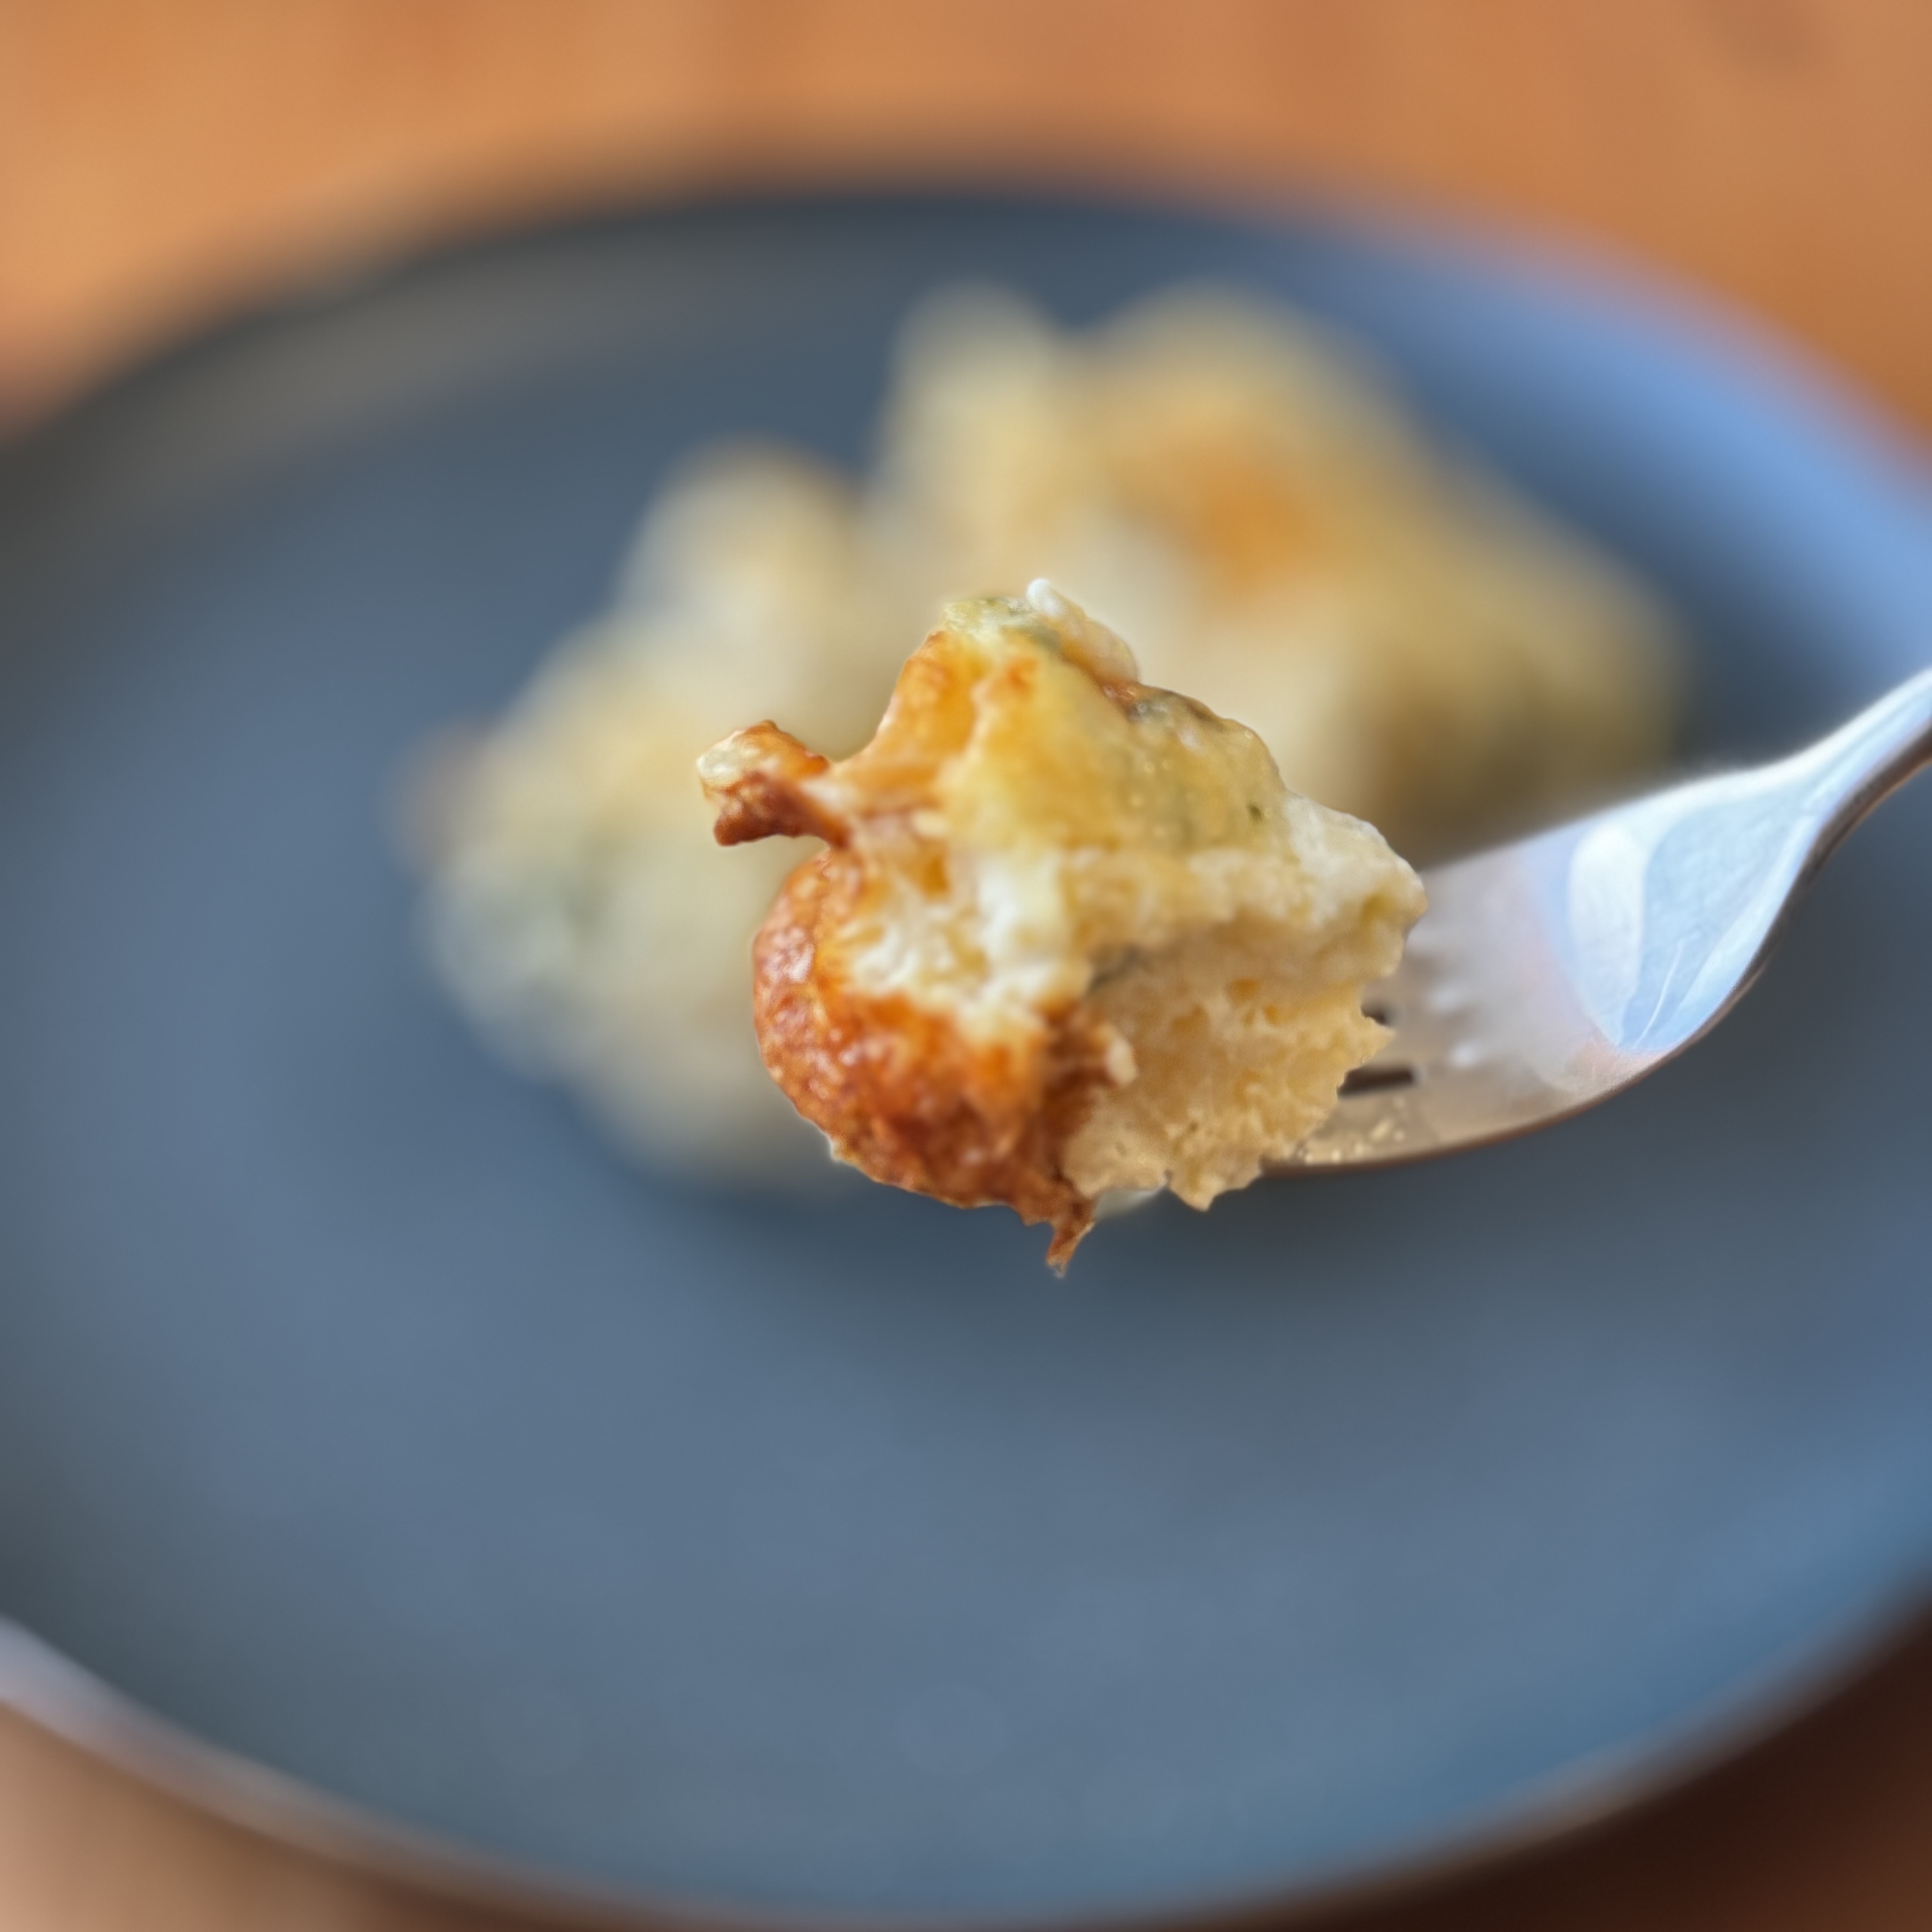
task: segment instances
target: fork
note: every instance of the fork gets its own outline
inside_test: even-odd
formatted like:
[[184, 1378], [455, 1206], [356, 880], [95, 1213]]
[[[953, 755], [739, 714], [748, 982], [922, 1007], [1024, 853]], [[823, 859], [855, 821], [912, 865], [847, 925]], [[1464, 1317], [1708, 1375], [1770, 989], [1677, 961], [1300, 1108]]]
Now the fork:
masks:
[[1605, 1100], [1682, 1052], [1719, 1022], [1750, 986], [1784, 935], [1794, 909], [1841, 841], [1883, 798], [1932, 760], [1932, 670], [1913, 677], [1823, 740], [1780, 760], [1682, 784], [1426, 874], [1429, 904], [1396, 973], [1368, 990], [1364, 1007], [1393, 1029], [1382, 1052], [1350, 1077], [1330, 1118], [1277, 1171], [1379, 1167], [1479, 1146], [1546, 1126]]

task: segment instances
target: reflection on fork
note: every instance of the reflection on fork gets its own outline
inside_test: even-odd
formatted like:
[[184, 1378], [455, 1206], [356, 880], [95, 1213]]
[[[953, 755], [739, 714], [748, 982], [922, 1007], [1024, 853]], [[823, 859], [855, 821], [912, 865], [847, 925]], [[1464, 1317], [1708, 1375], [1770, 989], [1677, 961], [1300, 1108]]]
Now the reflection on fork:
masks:
[[1597, 1104], [1680, 1053], [1720, 1019], [1749, 986], [1783, 935], [1792, 910], [1844, 837], [1889, 793], [1932, 760], [1932, 670], [1918, 674], [1820, 742], [1774, 764], [1688, 782], [1427, 874], [1430, 905], [1396, 974], [1370, 990], [1368, 1006], [1394, 1029], [1384, 1052], [1347, 1081], [1335, 1113], [1280, 1169], [1288, 1172], [1390, 1166], [1531, 1132]]

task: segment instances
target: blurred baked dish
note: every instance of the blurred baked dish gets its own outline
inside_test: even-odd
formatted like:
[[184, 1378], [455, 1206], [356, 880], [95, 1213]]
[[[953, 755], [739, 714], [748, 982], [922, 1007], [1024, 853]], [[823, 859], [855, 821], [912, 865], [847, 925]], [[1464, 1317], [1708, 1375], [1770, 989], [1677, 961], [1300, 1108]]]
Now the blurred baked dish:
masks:
[[692, 760], [746, 717], [769, 716], [832, 758], [857, 751], [887, 700], [905, 647], [943, 602], [1023, 592], [1045, 575], [1133, 643], [1146, 675], [1253, 728], [1293, 791], [1376, 824], [1405, 857], [1424, 862], [1592, 802], [1659, 761], [1675, 722], [1674, 658], [1664, 620], [1641, 586], [1500, 487], [1435, 450], [1347, 350], [1279, 308], [1198, 289], [1152, 297], [1088, 332], [1065, 332], [1010, 295], [966, 289], [928, 302], [904, 328], [871, 472], [854, 481], [794, 452], [741, 446], [700, 452], [650, 506], [609, 610], [558, 646], [505, 717], [442, 746], [421, 793], [430, 928], [442, 976], [489, 1036], [520, 1064], [568, 1083], [650, 1160], [738, 1179], [779, 1180], [812, 1172], [821, 1152], [764, 1073], [751, 1027], [751, 938], [796, 855], [752, 842], [719, 863]]
[[512, 1063], [568, 1083], [628, 1146], [655, 1162], [744, 1180], [781, 1183], [815, 1170], [823, 1152], [765, 1076], [751, 1030], [749, 939], [795, 858], [778, 847], [751, 847], [721, 867], [692, 764], [700, 752], [748, 716], [768, 711], [818, 742], [847, 749], [862, 741], [890, 691], [897, 661], [880, 652], [848, 487], [801, 458], [744, 453], [703, 459], [652, 506], [612, 609], [556, 647], [509, 713], [488, 729], [451, 734], [428, 749], [414, 798], [415, 841], [427, 862], [430, 940], [442, 977]]
[[1360, 1010], [1363, 986], [1392, 970], [1424, 901], [1420, 882], [1372, 827], [1288, 791], [1258, 736], [1187, 698], [1143, 683], [1125, 645], [1041, 580], [1024, 597], [955, 603], [904, 666], [877, 733], [858, 753], [835, 764], [769, 722], [735, 733], [698, 761], [721, 844], [810, 835], [826, 842], [788, 879], [754, 942], [754, 1015], [766, 1066], [799, 1112], [825, 1133], [835, 1153], [876, 1179], [968, 1207], [1000, 1202], [1054, 1231], [1048, 1259], [1063, 1267], [1108, 1191], [1169, 1187], [1196, 1208], [1252, 1180], [1269, 1158], [1285, 1156], [1328, 1114], [1343, 1077], [1377, 1051], [1384, 1030]]

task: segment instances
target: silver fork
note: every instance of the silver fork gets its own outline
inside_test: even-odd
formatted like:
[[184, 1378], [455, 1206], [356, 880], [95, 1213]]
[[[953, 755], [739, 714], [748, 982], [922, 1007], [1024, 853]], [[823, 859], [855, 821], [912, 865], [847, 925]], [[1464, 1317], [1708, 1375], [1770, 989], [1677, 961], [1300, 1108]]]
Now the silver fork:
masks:
[[1285, 1163], [1286, 1171], [1382, 1166], [1477, 1146], [1539, 1129], [1604, 1101], [1684, 1051], [1723, 1018], [1765, 966], [1798, 902], [1843, 838], [1880, 801], [1932, 760], [1932, 670], [1914, 677], [1819, 743], [1773, 764], [1688, 782], [1426, 874], [1430, 908], [1413, 931], [1400, 968], [1370, 990], [1364, 1004], [1390, 1022], [1394, 1036], [1376, 1058], [1351, 1077], [1330, 1118]]

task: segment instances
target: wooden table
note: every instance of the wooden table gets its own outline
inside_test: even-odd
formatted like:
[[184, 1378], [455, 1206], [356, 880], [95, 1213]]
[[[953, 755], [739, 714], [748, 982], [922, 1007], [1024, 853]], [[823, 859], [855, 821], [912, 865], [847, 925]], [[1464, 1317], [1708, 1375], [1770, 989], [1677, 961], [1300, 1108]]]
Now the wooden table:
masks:
[[[1474, 208], [1674, 268], [1823, 352], [1922, 426], [1932, 425], [1932, 8], [1920, 0], [0, 0], [0, 416], [30, 416], [150, 341], [265, 287], [448, 230], [591, 199], [728, 182], [1057, 179], [1258, 201], [1310, 183]], [[1347, 1923], [1370, 1932], [1922, 1932], [1932, 1925], [1932, 1632], [1817, 1714], [1732, 1767], [1566, 1848]], [[446, 1932], [512, 1923], [425, 1900], [212, 1823], [0, 1713], [0, 1927], [22, 1932]]]

